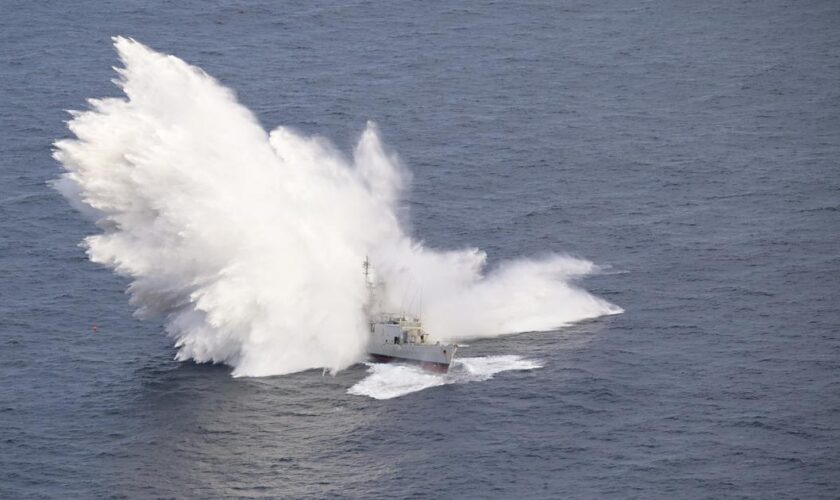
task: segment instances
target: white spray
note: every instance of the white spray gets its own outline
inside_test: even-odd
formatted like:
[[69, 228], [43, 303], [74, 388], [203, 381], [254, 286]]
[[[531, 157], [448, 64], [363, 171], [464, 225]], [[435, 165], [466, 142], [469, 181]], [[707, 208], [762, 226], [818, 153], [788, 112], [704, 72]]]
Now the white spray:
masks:
[[259, 376], [290, 373], [312, 368], [342, 369], [363, 358], [367, 334], [363, 306], [367, 296], [361, 265], [368, 254], [386, 285], [390, 307], [406, 307], [399, 302], [410, 294], [423, 293], [415, 302], [431, 334], [441, 339], [490, 336], [520, 331], [547, 330], [579, 320], [617, 312], [621, 309], [567, 284], [566, 278], [592, 271], [592, 263], [561, 256], [507, 263], [486, 277], [481, 273], [487, 256], [476, 249], [452, 252], [430, 251], [404, 234], [396, 213], [407, 178], [397, 159], [385, 152], [374, 125], [369, 123], [348, 162], [324, 139], [302, 136], [282, 127], [267, 134], [249, 110], [238, 103], [233, 93], [202, 71], [173, 56], [158, 53], [133, 40], [118, 37], [113, 40], [124, 67], [117, 70], [125, 98], [91, 99], [89, 111], [73, 112], [68, 127], [77, 138], [55, 142], [55, 157], [68, 171], [54, 184], [76, 207], [93, 216], [102, 232], [84, 239], [90, 259], [132, 279], [128, 290], [139, 317], [166, 315], [168, 332], [176, 341], [177, 359], [230, 364], [236, 376]]

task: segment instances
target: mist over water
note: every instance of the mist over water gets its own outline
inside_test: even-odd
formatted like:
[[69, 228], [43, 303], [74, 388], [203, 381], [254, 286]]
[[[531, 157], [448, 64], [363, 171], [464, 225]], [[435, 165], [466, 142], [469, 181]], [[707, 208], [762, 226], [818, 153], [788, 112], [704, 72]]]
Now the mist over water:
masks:
[[590, 261], [555, 254], [506, 262], [486, 272], [486, 253], [475, 248], [444, 251], [428, 248], [405, 232], [397, 213], [410, 176], [395, 154], [383, 146], [374, 123], [368, 123], [349, 159], [321, 137], [308, 137], [281, 126], [268, 133], [230, 91], [200, 69], [120, 36], [113, 40], [123, 66], [116, 81], [126, 98], [90, 99], [88, 111], [74, 112], [68, 126], [76, 138], [55, 142], [55, 157], [68, 170], [54, 185], [77, 208], [95, 219], [102, 232], [83, 241], [90, 259], [130, 278], [130, 300], [140, 317], [166, 316], [167, 332], [175, 339], [178, 359], [231, 364], [235, 376], [266, 376], [323, 367], [335, 372], [363, 359], [368, 332], [363, 309], [367, 296], [361, 263], [368, 254], [383, 285], [383, 307], [422, 315], [428, 331], [438, 340], [486, 337], [516, 332], [546, 330], [622, 310], [572, 284], [573, 280], [598, 270]]

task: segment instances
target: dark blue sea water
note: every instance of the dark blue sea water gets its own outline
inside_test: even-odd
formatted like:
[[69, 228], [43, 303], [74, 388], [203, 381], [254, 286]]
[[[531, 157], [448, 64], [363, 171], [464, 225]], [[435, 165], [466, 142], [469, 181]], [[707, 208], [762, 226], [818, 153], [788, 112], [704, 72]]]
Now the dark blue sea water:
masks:
[[[830, 1], [593, 2], [162, 2], [2, 2], [0, 8], [0, 498], [408, 497], [412, 498], [837, 497], [840, 492], [840, 4]], [[178, 363], [160, 322], [135, 320], [124, 292], [128, 282], [89, 262], [78, 242], [97, 230], [46, 184], [62, 171], [50, 155], [53, 140], [67, 136], [65, 109], [83, 109], [87, 97], [118, 96], [111, 67], [118, 64], [109, 37], [120, 33], [199, 66], [233, 89], [268, 129], [281, 124], [328, 137], [348, 151], [369, 119], [377, 122], [387, 143], [414, 173], [409, 202], [413, 235], [440, 248], [482, 247], [493, 261], [553, 251], [579, 255], [611, 269], [581, 284], [626, 312], [551, 332], [470, 342], [469, 355], [517, 355], [542, 361], [542, 369], [504, 372], [487, 381], [441, 386], [382, 401], [346, 392], [367, 374], [362, 364], [330, 377], [314, 371], [279, 377], [233, 379], [229, 367]]]

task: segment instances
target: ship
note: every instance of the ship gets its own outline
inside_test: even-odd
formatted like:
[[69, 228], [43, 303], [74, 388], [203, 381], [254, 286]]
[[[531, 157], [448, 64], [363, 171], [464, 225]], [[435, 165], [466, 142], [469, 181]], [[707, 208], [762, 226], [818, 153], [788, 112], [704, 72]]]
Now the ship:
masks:
[[369, 323], [370, 337], [367, 349], [368, 356], [375, 362], [402, 362], [416, 364], [427, 370], [444, 373], [449, 371], [459, 345], [431, 341], [429, 334], [423, 328], [420, 318], [412, 315], [380, 312], [376, 298], [376, 285], [371, 279], [371, 266], [367, 257], [363, 263], [365, 279], [368, 287], [369, 295], [366, 311]]

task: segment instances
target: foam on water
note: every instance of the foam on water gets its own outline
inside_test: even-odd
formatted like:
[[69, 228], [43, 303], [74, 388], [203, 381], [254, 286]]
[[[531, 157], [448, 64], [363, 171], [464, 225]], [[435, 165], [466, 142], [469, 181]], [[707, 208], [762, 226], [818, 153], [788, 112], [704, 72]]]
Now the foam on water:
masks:
[[513, 355], [500, 355], [499, 356], [460, 358], [455, 360], [449, 372], [444, 374], [433, 373], [416, 366], [395, 363], [391, 364], [368, 363], [368, 376], [351, 387], [347, 392], [356, 395], [366, 396], [376, 399], [390, 399], [433, 387], [451, 384], [464, 383], [488, 380], [496, 374], [504, 371], [537, 369], [543, 367], [540, 362]]

